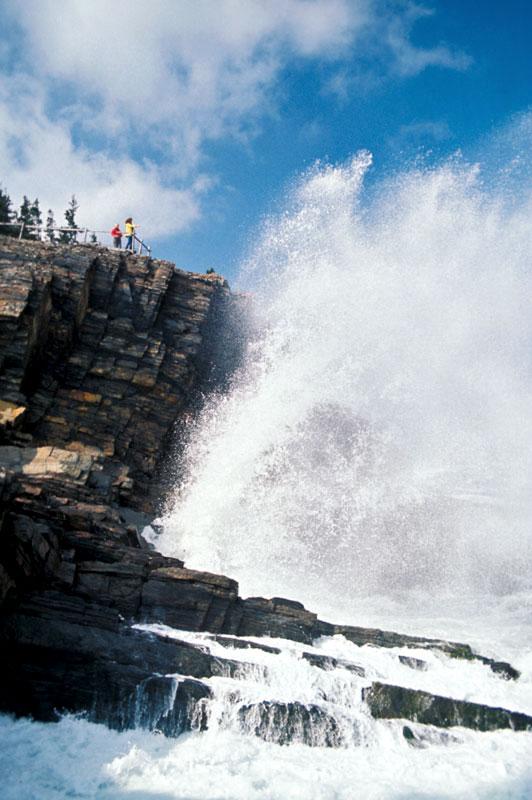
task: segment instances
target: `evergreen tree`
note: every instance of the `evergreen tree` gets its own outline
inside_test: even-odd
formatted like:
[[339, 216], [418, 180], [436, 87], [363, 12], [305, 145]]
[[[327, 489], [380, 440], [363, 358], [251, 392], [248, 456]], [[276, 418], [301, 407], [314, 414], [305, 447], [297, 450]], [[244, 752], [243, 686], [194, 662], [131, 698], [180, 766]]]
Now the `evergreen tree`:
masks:
[[75, 215], [79, 207], [79, 205], [76, 200], [75, 195], [72, 195], [69, 205], [65, 213], [65, 218], [69, 227], [73, 228], [78, 229], [78, 226], [75, 221]]
[[[71, 199], [65, 213], [66, 227], [77, 230], [78, 226], [75, 220], [75, 215], [79, 207], [74, 194]], [[73, 230], [69, 231], [62, 231], [59, 237], [59, 241], [64, 244], [72, 243], [76, 241], [76, 232]]]
[[[42, 217], [41, 212], [39, 206], [39, 202], [36, 197], [33, 203], [30, 208], [30, 213], [31, 225], [42, 227]], [[32, 238], [41, 240], [41, 230], [34, 230], [32, 233]]]
[[12, 221], [13, 213], [11, 210], [11, 199], [0, 185], [0, 222], [7, 223]]
[[53, 243], [57, 241], [57, 238], [54, 230], [53, 230], [56, 226], [54, 215], [52, 209], [49, 209], [47, 213], [46, 228], [46, 234], [49, 241]]
[[24, 194], [23, 201], [18, 211], [17, 220], [18, 224], [23, 226], [22, 233], [22, 238], [26, 239], [33, 238], [32, 233], [27, 227], [32, 224], [32, 219], [30, 211], [31, 207], [28, 197]]
[[[11, 208], [11, 200], [6, 191], [0, 186], [0, 223], [9, 223], [14, 221], [15, 215]], [[18, 236], [18, 229], [14, 226], [10, 226], [3, 224], [0, 227], [0, 235], [14, 236]]]
[[31, 203], [25, 194], [17, 218], [18, 223], [24, 225], [22, 238], [36, 240], [40, 239], [40, 231], [33, 228], [33, 226], [38, 226], [42, 225], [42, 218], [39, 206], [39, 202], [37, 198]]

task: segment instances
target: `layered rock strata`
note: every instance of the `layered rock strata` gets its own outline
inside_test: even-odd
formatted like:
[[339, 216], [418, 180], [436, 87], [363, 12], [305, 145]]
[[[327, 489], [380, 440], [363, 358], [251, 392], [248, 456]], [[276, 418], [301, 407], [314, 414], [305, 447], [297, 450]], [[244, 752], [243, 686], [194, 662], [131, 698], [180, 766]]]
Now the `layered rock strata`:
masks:
[[[161, 489], [156, 472], [181, 418], [195, 412], [199, 394], [221, 386], [238, 360], [246, 311], [240, 298], [231, 294], [224, 278], [182, 272], [169, 263], [89, 245], [61, 246], [0, 237], [0, 590], [3, 683], [0, 708], [44, 720], [56, 717], [54, 709], [91, 712], [94, 718], [126, 726], [135, 725], [136, 713], [131, 703], [140, 684], [153, 686], [152, 675], [165, 661], [145, 653], [145, 666], [140, 666], [127, 620], [161, 604], [177, 568], [180, 578], [188, 574], [181, 563], [149, 552], [139, 533], [149, 519]], [[201, 575], [193, 584], [201, 587], [202, 605], [215, 614], [213, 596], [229, 587], [236, 596], [236, 584], [218, 575], [203, 584]], [[189, 610], [191, 625], [197, 624], [198, 610]], [[177, 719], [185, 720], [183, 699]], [[116, 642], [124, 644], [124, 656], [118, 653]], [[187, 694], [183, 686], [175, 697]]]
[[150, 512], [149, 490], [167, 436], [180, 416], [190, 410], [191, 398], [202, 381], [207, 383], [213, 370], [222, 381], [226, 362], [230, 361], [239, 342], [232, 326], [237, 303], [223, 278], [182, 272], [169, 263], [89, 245], [61, 246], [0, 238], [0, 442], [22, 447], [44, 445], [67, 450], [101, 455], [106, 461], [122, 465], [127, 473], [120, 487], [128, 505], [140, 505]]

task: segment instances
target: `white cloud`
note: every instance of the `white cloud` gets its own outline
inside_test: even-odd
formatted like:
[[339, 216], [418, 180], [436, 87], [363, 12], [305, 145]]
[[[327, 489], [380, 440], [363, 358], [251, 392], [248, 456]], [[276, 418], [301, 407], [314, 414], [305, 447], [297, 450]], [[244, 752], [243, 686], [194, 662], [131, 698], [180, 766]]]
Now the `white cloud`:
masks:
[[432, 48], [416, 47], [410, 40], [412, 29], [418, 20], [431, 16], [435, 13], [428, 8], [411, 3], [406, 6], [405, 14], [391, 16], [386, 27], [385, 42], [393, 58], [393, 70], [401, 77], [411, 77], [430, 67], [442, 67], [461, 71], [467, 69], [472, 63], [471, 57], [460, 51], [453, 51], [448, 45], [441, 43]]
[[264, 114], [276, 112], [276, 82], [283, 68], [293, 60], [324, 59], [337, 64], [339, 74], [347, 75], [358, 55], [379, 40], [401, 74], [410, 75], [433, 63], [457, 69], [464, 64], [443, 45], [433, 50], [415, 48], [409, 41], [410, 30], [420, 12], [414, 10], [377, 13], [385, 0], [148, 0], [24, 0], [4, 0], [4, 18], [22, 30], [22, 40], [10, 43], [19, 70], [14, 77], [7, 72], [0, 83], [0, 155], [3, 167], [0, 177], [13, 197], [27, 191], [38, 195], [42, 205], [63, 208], [74, 190], [81, 200], [80, 215], [87, 209], [94, 225], [142, 211], [154, 236], [163, 231], [168, 235], [183, 230], [201, 215], [201, 199], [210, 181], [201, 173], [206, 142], [230, 135], [246, 139], [256, 130]]
[[26, 37], [28, 58], [35, 74], [74, 90], [83, 106], [92, 107], [96, 99], [100, 111], [86, 120], [81, 113], [77, 121], [92, 132], [95, 124], [111, 135], [133, 123], [136, 132], [171, 147], [182, 171], [196, 166], [204, 140], [240, 130], [249, 114], [262, 113], [269, 101], [268, 93], [284, 60], [289, 57], [333, 57], [343, 50], [365, 21], [364, 2], [336, 0], [197, 0], [193, 3], [158, 0], [152, 2], [117, 0], [110, 4], [104, 0], [25, 0], [24, 13], [18, 16]]
[[[107, 230], [110, 224], [131, 215], [140, 218], [152, 237], [182, 231], [200, 216], [200, 197], [208, 187], [208, 181], [199, 175], [186, 190], [165, 187], [160, 168], [151, 163], [137, 164], [125, 156], [111, 157], [103, 153], [91, 153], [87, 149], [74, 147], [68, 125], [63, 122], [51, 122], [45, 112], [45, 95], [34, 80], [18, 78], [4, 81], [0, 89], [0, 162], [3, 166], [2, 181], [7, 188], [14, 204], [18, 204], [26, 192], [38, 197], [43, 213], [50, 207], [56, 212], [56, 223], [62, 222], [61, 215], [73, 193], [77, 193], [80, 204], [78, 222], [92, 228]], [[16, 109], [10, 101], [15, 95], [17, 99]]]
[[[75, 188], [94, 223], [123, 214], [117, 209], [142, 205], [144, 219], [149, 202], [153, 236], [162, 229], [169, 235], [184, 229], [200, 215], [200, 201], [208, 182], [199, 170], [204, 142], [230, 134], [242, 137], [273, 102], [269, 94], [285, 58], [336, 55], [349, 43], [355, 30], [364, 24], [364, 0], [353, 3], [343, 0], [184, 0], [112, 0], [25, 0], [23, 14], [17, 0], [6, 0], [5, 9], [24, 32], [18, 60], [25, 72], [14, 78], [5, 75], [0, 94], [2, 128], [0, 144], [3, 169], [1, 178], [13, 197], [29, 191], [51, 206], [60, 209]], [[138, 165], [139, 152], [147, 159]]]

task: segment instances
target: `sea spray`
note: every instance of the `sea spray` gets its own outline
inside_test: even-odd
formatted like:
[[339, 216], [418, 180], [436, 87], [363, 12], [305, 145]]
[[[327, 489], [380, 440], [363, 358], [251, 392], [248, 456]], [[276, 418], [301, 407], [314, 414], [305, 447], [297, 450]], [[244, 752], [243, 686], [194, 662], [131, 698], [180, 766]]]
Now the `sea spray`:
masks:
[[532, 331], [530, 251], [532, 215], [526, 201], [508, 208], [502, 195], [483, 187], [481, 170], [456, 159], [438, 168], [412, 170], [364, 190], [372, 159], [364, 152], [344, 166], [316, 166], [292, 192], [284, 212], [269, 220], [243, 275], [254, 291], [263, 328], [251, 344], [247, 364], [230, 393], [209, 404], [191, 436], [185, 457], [188, 471], [155, 544], [164, 552], [184, 558], [189, 567], [227, 573], [240, 581], [242, 593], [293, 596], [318, 609], [323, 600], [341, 610], [364, 594], [403, 594], [406, 590], [439, 592], [506, 591], [526, 588], [531, 560], [530, 537], [532, 453], [531, 352]]

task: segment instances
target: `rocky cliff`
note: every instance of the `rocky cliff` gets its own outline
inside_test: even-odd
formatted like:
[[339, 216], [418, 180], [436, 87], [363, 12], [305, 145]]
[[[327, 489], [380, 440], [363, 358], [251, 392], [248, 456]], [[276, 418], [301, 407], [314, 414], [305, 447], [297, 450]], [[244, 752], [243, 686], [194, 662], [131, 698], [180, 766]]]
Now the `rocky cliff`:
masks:
[[[310, 644], [319, 636], [341, 634], [353, 642], [392, 648], [438, 649], [452, 657], [475, 659], [504, 678], [519, 678], [510, 665], [484, 658], [463, 645], [323, 622], [297, 602], [279, 598], [240, 598], [234, 579], [187, 569], [181, 561], [162, 556], [146, 545], [140, 534], [164, 492], [157, 469], [176, 439], [176, 426], [184, 414], [195, 413], [201, 394], [223, 387], [243, 353], [246, 325], [246, 306], [221, 277], [186, 273], [165, 262], [90, 245], [64, 246], [0, 238], [0, 666], [0, 710], [52, 721], [63, 712], [84, 712], [92, 719], [120, 728], [139, 725], [175, 735], [193, 725], [200, 729], [208, 723], [204, 711], [211, 690], [201, 679], [234, 673], [239, 665], [172, 636], [148, 636], [134, 625], [159, 622], [183, 631], [203, 631], [244, 648], [260, 646], [245, 637], [272, 636]], [[473, 726], [480, 717], [482, 729], [507, 726], [530, 729], [532, 719], [501, 710], [464, 709], [444, 697], [450, 705], [384, 683], [366, 689], [368, 709], [377, 716], [414, 718], [434, 700], [438, 709], [428, 723], [439, 724], [437, 715]], [[255, 733], [272, 729], [271, 720], [281, 720], [278, 742], [289, 741], [291, 726], [300, 730], [316, 718], [330, 725], [324, 744], [340, 743], [322, 708], [262, 703], [260, 709], [242, 709], [243, 717], [259, 717]], [[361, 669], [307, 653], [308, 660], [318, 669]]]

